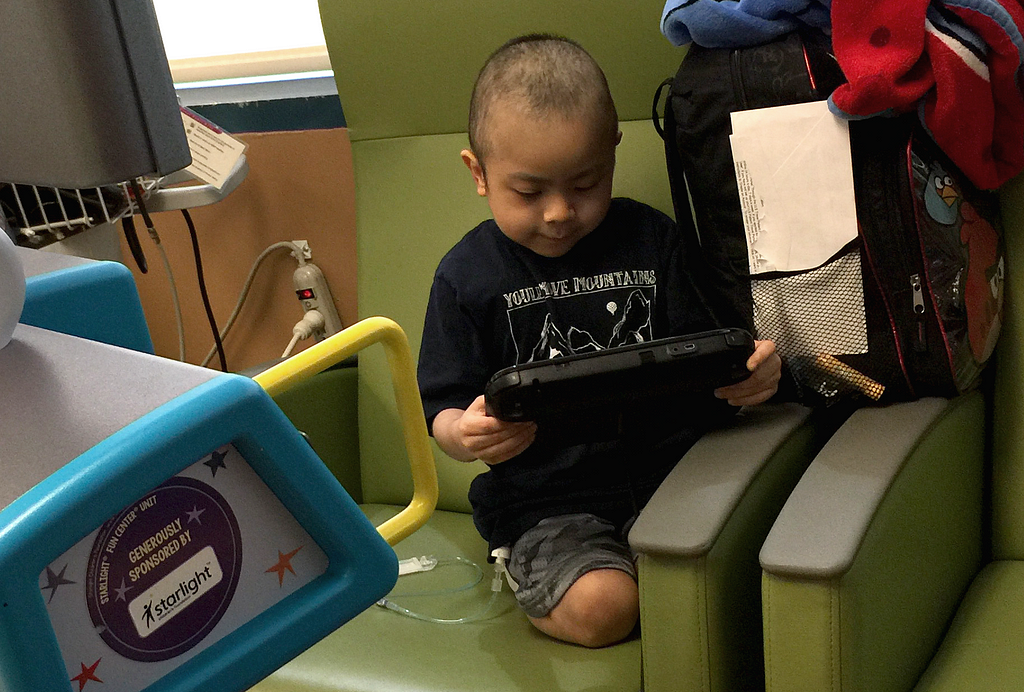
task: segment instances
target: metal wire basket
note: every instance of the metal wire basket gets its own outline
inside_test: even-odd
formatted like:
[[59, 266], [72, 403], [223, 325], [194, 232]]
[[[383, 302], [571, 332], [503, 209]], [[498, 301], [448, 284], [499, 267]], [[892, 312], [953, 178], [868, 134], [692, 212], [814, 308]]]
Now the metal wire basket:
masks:
[[[54, 188], [0, 182], [0, 209], [17, 244], [27, 247], [39, 248], [61, 240], [103, 223], [111, 223], [133, 213], [133, 204], [128, 182], [85, 189]], [[156, 186], [157, 180], [141, 179], [140, 186], [145, 195]]]

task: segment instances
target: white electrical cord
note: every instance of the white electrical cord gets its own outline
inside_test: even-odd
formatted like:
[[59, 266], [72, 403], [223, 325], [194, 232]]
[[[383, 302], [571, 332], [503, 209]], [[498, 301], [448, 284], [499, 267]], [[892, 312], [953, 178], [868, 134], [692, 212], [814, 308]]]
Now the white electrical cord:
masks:
[[484, 619], [493, 607], [498, 595], [498, 591], [492, 591], [491, 595], [487, 603], [476, 613], [465, 617], [453, 619], [436, 618], [413, 611], [398, 605], [387, 599], [383, 598], [376, 602], [376, 605], [408, 617], [415, 619], [438, 624], [452, 625], [453, 624], [464, 624]]
[[[495, 573], [490, 586], [491, 594], [486, 604], [475, 613], [464, 617], [452, 619], [437, 618], [413, 611], [397, 604], [387, 598], [382, 598], [376, 602], [378, 606], [405, 616], [432, 623], [448, 625], [469, 623], [484, 619], [488, 616], [493, 608], [502, 587], [502, 576], [505, 572], [505, 559], [498, 558], [495, 563]], [[483, 571], [477, 564], [465, 558], [457, 557], [439, 561], [433, 555], [399, 561], [400, 575], [431, 570], [438, 566], [465, 565], [475, 569], [475, 578], [463, 585], [458, 587], [436, 591], [425, 591], [390, 595], [393, 597], [406, 597], [454, 594], [474, 587], [482, 581]]]
[[170, 286], [172, 302], [174, 310], [178, 336], [179, 352], [179, 360], [185, 363], [186, 356], [186, 352], [183, 321], [180, 301], [173, 273], [166, 251], [158, 238], [155, 238], [156, 246], [160, 254], [167, 276]]
[[293, 328], [293, 336], [287, 347], [281, 357], [286, 359], [299, 341], [306, 339], [323, 330], [325, 325], [325, 320], [322, 314], [317, 310], [313, 309], [306, 312], [303, 317]]
[[186, 356], [185, 341], [183, 321], [180, 301], [172, 269], [165, 249], [158, 234], [155, 229], [147, 224], [147, 230], [151, 239], [157, 248], [162, 260], [170, 287], [171, 296], [174, 312], [178, 336], [179, 354], [179, 360], [185, 363]]
[[300, 339], [299, 334], [294, 334], [288, 345], [282, 354], [280, 358], [285, 358], [289, 357], [293, 349], [297, 344]]
[[[279, 249], [289, 249], [301, 267], [306, 264], [301, 248], [297, 245], [289, 241], [281, 241], [268, 246], [257, 258], [251, 268], [232, 313], [220, 331], [220, 337], [222, 342], [239, 315], [250, 290], [257, 271], [265, 259], [273, 252]], [[213, 346], [200, 365], [205, 367], [216, 354], [216, 346]], [[292, 343], [289, 348], [295, 348]]]

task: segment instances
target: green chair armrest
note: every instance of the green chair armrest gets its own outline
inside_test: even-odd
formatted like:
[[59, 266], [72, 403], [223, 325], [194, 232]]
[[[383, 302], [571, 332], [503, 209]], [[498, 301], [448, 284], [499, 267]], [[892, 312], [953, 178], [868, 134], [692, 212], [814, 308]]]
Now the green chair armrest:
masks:
[[763, 679], [761, 626], [760, 573], [756, 555], [776, 515], [807, 465], [842, 420], [840, 411], [815, 412], [794, 403], [742, 409], [730, 426], [709, 432], [689, 450], [651, 499], [630, 532], [630, 544], [638, 555], [645, 690], [704, 689], [760, 689]]
[[868, 408], [857, 411], [837, 433], [809, 468], [782, 511], [761, 552], [761, 564], [766, 571], [775, 574], [824, 578], [842, 575], [849, 569], [879, 508], [907, 461], [926, 435], [959, 403], [942, 399], [925, 399], [920, 401], [879, 408]]
[[699, 557], [709, 551], [735, 508], [772, 455], [811, 415], [810, 409], [795, 403], [747, 408], [739, 412], [732, 425], [709, 432], [690, 449], [658, 489], [632, 527], [629, 538], [634, 551], [649, 554], [665, 553], [684, 557]]
[[981, 564], [982, 476], [984, 453], [984, 399], [977, 391], [950, 401], [933, 399], [856, 411], [829, 441], [801, 478], [775, 523], [761, 551], [766, 677], [769, 689], [883, 692], [910, 689], [931, 657], [962, 595]]

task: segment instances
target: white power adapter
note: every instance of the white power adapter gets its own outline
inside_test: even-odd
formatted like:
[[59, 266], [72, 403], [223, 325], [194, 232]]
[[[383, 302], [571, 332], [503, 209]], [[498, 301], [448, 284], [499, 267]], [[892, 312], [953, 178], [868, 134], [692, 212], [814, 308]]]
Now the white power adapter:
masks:
[[309, 261], [295, 269], [293, 276], [293, 283], [297, 296], [305, 311], [317, 310], [323, 315], [325, 336], [330, 336], [342, 330], [342, 324], [334, 303], [332, 295], [322, 272], [316, 265]]

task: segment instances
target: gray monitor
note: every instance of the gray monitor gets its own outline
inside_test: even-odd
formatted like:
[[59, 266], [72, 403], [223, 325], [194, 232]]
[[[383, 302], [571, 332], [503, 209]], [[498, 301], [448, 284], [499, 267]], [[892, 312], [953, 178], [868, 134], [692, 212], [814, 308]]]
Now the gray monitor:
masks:
[[0, 4], [0, 181], [68, 188], [94, 187], [149, 174], [164, 174], [186, 167], [191, 161], [152, 0], [3, 0]]

